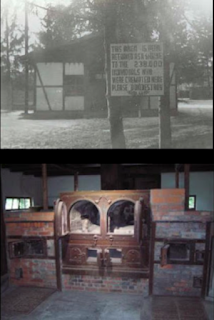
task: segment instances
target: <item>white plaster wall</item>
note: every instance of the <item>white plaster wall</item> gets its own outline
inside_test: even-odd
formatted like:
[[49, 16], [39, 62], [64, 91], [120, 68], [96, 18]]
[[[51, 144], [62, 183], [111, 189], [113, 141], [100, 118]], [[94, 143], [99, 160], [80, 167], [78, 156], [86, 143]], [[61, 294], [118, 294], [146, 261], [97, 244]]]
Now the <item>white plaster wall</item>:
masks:
[[[196, 195], [196, 208], [197, 210], [214, 211], [214, 172], [190, 172], [190, 195]], [[162, 174], [161, 175], [161, 187], [162, 189], [167, 188], [175, 188], [175, 173], [164, 173]], [[179, 176], [179, 186], [180, 188], [184, 188], [184, 173], [180, 173]]]
[[144, 109], [148, 109], [148, 99], [150, 98], [145, 96], [141, 98], [141, 108]]
[[[45, 89], [47, 94], [50, 105], [52, 110], [55, 111], [61, 111], [63, 108], [63, 88], [58, 87], [52, 88], [48, 88], [46, 87]], [[48, 104], [47, 102], [42, 88], [37, 88], [36, 107], [37, 110], [42, 111], [48, 111], [49, 109]]]
[[82, 63], [66, 63], [65, 66], [65, 75], [84, 75], [84, 64]]
[[58, 177], [48, 177], [48, 202], [49, 206], [53, 206], [55, 200], [59, 198], [59, 195], [61, 192], [72, 191], [74, 190], [74, 177], [72, 176], [60, 176]]
[[3, 208], [5, 204], [5, 198], [10, 196], [14, 197], [18, 196], [19, 197], [32, 197], [34, 201], [34, 205], [42, 205], [42, 182], [41, 178], [39, 178], [29, 175], [30, 176], [21, 174], [23, 173], [17, 172], [12, 172], [11, 173], [9, 169], [1, 169], [2, 190], [3, 204]]
[[84, 110], [84, 97], [82, 96], [68, 96], [70, 97], [65, 97], [65, 110], [75, 111], [80, 110]]
[[80, 175], [79, 178], [78, 189], [79, 191], [86, 190], [92, 191], [95, 190], [101, 190], [101, 176], [99, 175]]
[[[61, 63], [37, 63], [37, 66], [44, 85], [63, 85], [63, 64]], [[41, 84], [37, 73], [37, 82], [36, 80], [37, 85], [41, 86]]]
[[[72, 176], [61, 176], [57, 177], [48, 177], [48, 198], [49, 206], [53, 206], [54, 200], [56, 200], [61, 192], [72, 191], [74, 191], [74, 177]], [[101, 180], [100, 175], [80, 175], [78, 178], [78, 189], [79, 191], [86, 190], [101, 190]]]

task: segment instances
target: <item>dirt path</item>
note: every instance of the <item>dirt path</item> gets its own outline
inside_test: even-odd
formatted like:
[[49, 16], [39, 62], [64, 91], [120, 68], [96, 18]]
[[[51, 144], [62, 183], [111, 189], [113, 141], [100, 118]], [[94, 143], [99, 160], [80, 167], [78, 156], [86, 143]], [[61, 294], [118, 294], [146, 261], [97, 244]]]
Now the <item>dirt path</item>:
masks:
[[[14, 112], [1, 112], [1, 149], [7, 148], [11, 149], [18, 148], [30, 149], [43, 148], [63, 148], [74, 149], [72, 148], [86, 149], [90, 148], [94, 149], [105, 148], [103, 149], [111, 148], [109, 123], [107, 119], [92, 119], [70, 120], [42, 120], [22, 119], [20, 116], [22, 112], [18, 111]], [[212, 101], [192, 101], [188, 104], [184, 103], [179, 103], [179, 115], [171, 118], [172, 136], [172, 148], [213, 148], [213, 116]], [[158, 148], [159, 131], [158, 124], [158, 118], [126, 118], [124, 121], [124, 126], [127, 148], [147, 148]]]

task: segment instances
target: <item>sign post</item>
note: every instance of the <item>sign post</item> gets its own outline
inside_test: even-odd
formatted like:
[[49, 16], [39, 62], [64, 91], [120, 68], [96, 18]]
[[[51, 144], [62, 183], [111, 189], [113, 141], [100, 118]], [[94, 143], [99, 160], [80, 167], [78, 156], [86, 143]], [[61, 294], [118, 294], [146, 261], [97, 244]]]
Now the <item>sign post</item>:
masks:
[[110, 85], [112, 97], [131, 96], [157, 96], [161, 97], [160, 101], [159, 110], [159, 148], [171, 148], [170, 108], [169, 93], [170, 82], [169, 75], [169, 63], [164, 56], [163, 42], [154, 42], [152, 43], [136, 43], [132, 44], [128, 43], [124, 44], [111, 44], [110, 49], [111, 66]]

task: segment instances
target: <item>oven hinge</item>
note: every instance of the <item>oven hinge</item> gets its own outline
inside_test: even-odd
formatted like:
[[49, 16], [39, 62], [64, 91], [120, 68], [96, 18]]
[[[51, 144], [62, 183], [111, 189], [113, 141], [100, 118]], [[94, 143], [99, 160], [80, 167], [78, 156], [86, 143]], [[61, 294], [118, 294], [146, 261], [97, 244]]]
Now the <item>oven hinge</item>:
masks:
[[98, 239], [98, 236], [96, 235], [93, 236], [94, 242], [92, 246], [92, 247], [96, 247]]
[[113, 243], [114, 238], [113, 235], [110, 235], [109, 238], [111, 246]]

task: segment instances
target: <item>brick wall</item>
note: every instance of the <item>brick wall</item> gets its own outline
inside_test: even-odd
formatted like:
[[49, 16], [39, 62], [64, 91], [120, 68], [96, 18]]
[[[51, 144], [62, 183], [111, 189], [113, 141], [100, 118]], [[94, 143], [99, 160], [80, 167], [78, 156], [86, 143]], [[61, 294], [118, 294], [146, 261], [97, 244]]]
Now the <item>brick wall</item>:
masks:
[[[56, 288], [56, 273], [55, 258], [54, 235], [54, 212], [12, 212], [5, 214], [7, 245], [8, 247], [10, 242], [22, 240], [25, 237], [33, 237], [38, 239], [43, 238], [45, 241], [47, 248], [47, 257], [17, 258], [10, 258], [8, 251], [9, 279], [11, 284], [28, 286], [34, 286]], [[21, 277], [17, 277], [17, 271], [21, 270]]]
[[182, 239], [182, 238], [189, 239], [205, 239], [206, 235], [206, 225], [205, 223], [197, 222], [190, 222], [186, 223], [180, 222], [181, 223], [176, 222], [170, 223], [158, 223], [157, 221], [156, 228], [156, 237], [159, 238], [173, 238], [173, 239], [177, 238]]
[[[27, 285], [32, 286], [45, 287], [56, 288], [56, 273], [55, 260], [45, 259], [21, 259], [10, 259], [10, 283], [22, 286], [22, 285], [26, 286]], [[19, 279], [16, 279], [16, 275], [15, 273], [17, 268], [22, 268], [23, 277]]]
[[213, 212], [197, 211], [185, 211], [184, 203], [185, 197], [185, 189], [159, 189], [157, 190], [151, 190], [151, 209], [153, 222], [156, 222], [156, 226], [154, 246], [154, 267], [153, 294], [162, 295], [201, 296], [201, 288], [193, 288], [193, 281], [194, 277], [203, 277], [203, 264], [198, 265], [194, 262], [188, 265], [186, 264], [168, 264], [161, 267], [160, 263], [161, 249], [164, 245], [164, 239], [173, 240], [177, 239], [196, 241], [195, 246], [195, 250], [205, 250], [206, 228], [206, 222], [213, 220]]
[[152, 216], [152, 220], [155, 221], [199, 221], [205, 223], [213, 218], [213, 212], [201, 211], [185, 211], [184, 203], [185, 199], [185, 189], [155, 189], [150, 191], [150, 196]]
[[70, 290], [68, 289], [76, 290], [85, 291], [108, 292], [131, 293], [143, 293], [144, 295], [148, 295], [148, 279], [133, 279], [122, 277], [115, 278], [109, 277], [88, 276], [80, 275], [69, 275], [62, 275], [63, 287], [64, 290]]
[[201, 296], [201, 288], [193, 288], [193, 277], [196, 276], [201, 277], [203, 272], [203, 266], [175, 265], [169, 264], [163, 267], [162, 268], [159, 264], [155, 264], [154, 269], [154, 280], [153, 295], [165, 295], [188, 296]]

